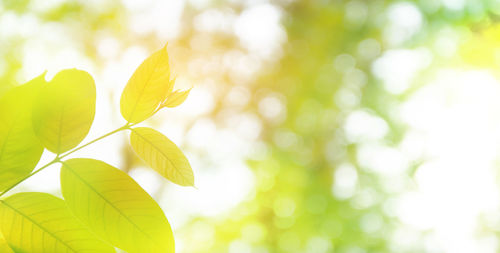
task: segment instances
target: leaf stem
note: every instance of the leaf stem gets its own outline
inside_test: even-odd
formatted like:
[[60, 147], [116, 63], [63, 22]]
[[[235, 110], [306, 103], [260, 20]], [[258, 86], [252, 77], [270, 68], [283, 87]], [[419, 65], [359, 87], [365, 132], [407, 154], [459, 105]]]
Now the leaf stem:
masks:
[[13, 188], [18, 185], [22, 182], [34, 175], [53, 164], [58, 162], [60, 158], [58, 156], [51, 161], [38, 169], [34, 171], [17, 182], [9, 187], [1, 193], [0, 192], [0, 197], [2, 196]]
[[7, 189], [0, 193], [0, 197], [2, 196], [15, 187], [32, 176], [36, 174], [49, 166], [58, 162], [61, 162], [61, 160], [71, 154], [104, 138], [121, 131], [123, 130], [130, 129], [134, 124], [128, 123], [123, 126], [103, 135], [87, 143], [73, 149], [63, 154], [59, 154], [51, 161], [31, 173], [7, 188]]
[[126, 129], [130, 129], [130, 128], [133, 124], [128, 123], [123, 126], [114, 130], [95, 139], [87, 143], [69, 151], [66, 153], [61, 155], [60, 157], [61, 159], [79, 150], [100, 140], [113, 134], [121, 131]]

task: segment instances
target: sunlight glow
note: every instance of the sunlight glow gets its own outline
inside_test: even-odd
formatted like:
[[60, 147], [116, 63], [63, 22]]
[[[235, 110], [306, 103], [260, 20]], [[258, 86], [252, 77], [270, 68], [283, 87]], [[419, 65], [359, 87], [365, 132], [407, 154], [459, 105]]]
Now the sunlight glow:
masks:
[[431, 229], [437, 244], [446, 252], [497, 252], [498, 242], [495, 237], [483, 238], [477, 234], [478, 222], [483, 215], [500, 212], [500, 197], [497, 187], [497, 173], [496, 166], [500, 152], [500, 136], [498, 131], [500, 124], [500, 83], [487, 72], [479, 71], [441, 70], [434, 81], [417, 92], [402, 106], [401, 115], [412, 129], [419, 131], [424, 144], [423, 151], [428, 160], [417, 169], [415, 180], [417, 185], [415, 190], [402, 195], [400, 202], [399, 216], [401, 220], [416, 229], [421, 230]]

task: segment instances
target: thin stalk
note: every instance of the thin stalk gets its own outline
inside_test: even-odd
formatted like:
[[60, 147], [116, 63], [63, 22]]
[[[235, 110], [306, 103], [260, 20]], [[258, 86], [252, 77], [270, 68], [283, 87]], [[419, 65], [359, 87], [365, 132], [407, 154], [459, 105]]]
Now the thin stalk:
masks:
[[4, 191], [1, 194], [0, 192], [0, 197], [7, 193], [9, 191], [13, 188], [21, 183], [27, 179], [41, 171], [47, 167], [48, 167], [51, 165], [60, 161], [59, 159], [61, 158], [57, 157], [50, 162], [46, 164], [38, 169], [34, 171], [17, 182], [9, 187]]
[[36, 174], [49, 166], [58, 162], [61, 162], [61, 158], [62, 159], [75, 152], [78, 151], [83, 148], [94, 143], [111, 135], [126, 129], [130, 129], [131, 126], [136, 125], [134, 124], [128, 123], [123, 126], [110, 132], [103, 135], [87, 143], [68, 151], [64, 154], [60, 155], [60, 154], [56, 156], [53, 160], [34, 171], [20, 180], [14, 184], [8, 187], [7, 189], [0, 193], [0, 197], [2, 196], [15, 187], [32, 176]]
[[128, 123], [127, 124], [106, 134], [103, 135], [89, 142], [74, 149], [69, 151], [66, 153], [61, 155], [60, 157], [61, 159], [77, 151], [102, 139], [116, 133], [126, 129], [128, 129], [133, 125]]

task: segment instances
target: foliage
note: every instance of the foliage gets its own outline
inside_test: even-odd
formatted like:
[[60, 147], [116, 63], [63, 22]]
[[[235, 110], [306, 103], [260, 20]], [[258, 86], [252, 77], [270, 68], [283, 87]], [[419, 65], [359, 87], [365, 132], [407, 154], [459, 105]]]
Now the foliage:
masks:
[[[4, 249], [10, 248], [15, 252], [115, 252], [114, 247], [130, 252], [175, 252], [174, 240], [170, 225], [159, 205], [126, 173], [102, 161], [85, 158], [63, 159], [69, 155], [112, 134], [125, 130], [131, 130], [131, 144], [141, 158], [161, 175], [179, 185], [194, 186], [194, 176], [188, 160], [177, 146], [165, 136], [153, 129], [134, 126], [153, 115], [163, 107], [175, 107], [183, 102], [189, 91], [172, 91], [174, 84], [170, 77], [167, 49], [164, 47], [145, 60], [132, 75], [123, 92], [121, 103], [122, 115], [128, 121], [125, 125], [83, 145], [77, 147], [87, 135], [93, 122], [96, 108], [96, 90], [93, 78], [85, 71], [74, 69], [61, 70], [51, 81], [45, 81], [45, 74], [7, 92], [0, 100], [0, 184], [1, 196], [26, 179], [54, 164], [61, 164], [60, 182], [63, 200], [47, 193], [27, 192], [18, 193], [0, 200], [0, 230], [4, 237], [0, 245]], [[33, 171], [45, 148], [56, 155], [54, 160]]]
[[[36, 20], [52, 31], [46, 37], [68, 39], [62, 44], [79, 52], [99, 70], [119, 62], [133, 62], [129, 56], [143, 49], [151, 49], [168, 36], [170, 57], [176, 60], [176, 71], [185, 82], [198, 84], [199, 108], [205, 107], [195, 120], [188, 114], [178, 117], [186, 120], [160, 126], [178, 128], [186, 134], [185, 145], [193, 156], [191, 161], [203, 163], [201, 170], [213, 179], [222, 174], [228, 183], [217, 185], [229, 194], [212, 194], [203, 201], [217, 207], [213, 200], [234, 198], [231, 179], [237, 172], [227, 173], [221, 169], [223, 161], [247, 155], [240, 150], [222, 151], [212, 147], [226, 147], [236, 132], [259, 137], [243, 139], [256, 154], [251, 154], [247, 164], [252, 170], [240, 184], [255, 182], [249, 194], [238, 199], [239, 206], [232, 206], [215, 215], [198, 206], [183, 210], [194, 198], [184, 198], [177, 207], [184, 214], [175, 230], [178, 252], [341, 252], [442, 252], [432, 249], [443, 235], [427, 229], [417, 229], [400, 215], [399, 207], [406, 194], [416, 188], [416, 173], [422, 161], [412, 160], [396, 175], [385, 175], [372, 168], [388, 169], [401, 150], [415, 139], [422, 140], [420, 133], [406, 131], [406, 122], [401, 120], [401, 107], [419, 88], [433, 80], [437, 65], [454, 68], [464, 60], [482, 67], [498, 68], [498, 17], [500, 6], [496, 0], [433, 1], [363, 0], [311, 1], [60, 1], [46, 8], [33, 8], [34, 0], [10, 1], [0, 3], [2, 21]], [[46, 51], [54, 42], [32, 43], [43, 36], [20, 29], [18, 33], [0, 38], [2, 60], [0, 68], [0, 96], [21, 76], [32, 76], [32, 52]], [[7, 142], [18, 155], [0, 162], [0, 189], [6, 189], [25, 176], [38, 160], [43, 145], [28, 150], [17, 137], [26, 129], [23, 125], [1, 124], [0, 132], [11, 131]], [[123, 151], [123, 172], [134, 171], [139, 156], [157, 172], [174, 181], [177, 174], [168, 174], [170, 168], [183, 168], [183, 157], [177, 166], [162, 157], [162, 151], [175, 147], [165, 142], [155, 149], [143, 138], [131, 131], [131, 145], [116, 148]], [[155, 84], [138, 83], [130, 79], [130, 90], [146, 90], [144, 98], [138, 94], [121, 97], [131, 103], [121, 110], [124, 117], [133, 123], [163, 107], [175, 106], [184, 99], [188, 91], [173, 91], [167, 96], [148, 91]], [[498, 243], [497, 215], [484, 216], [485, 231], [477, 228], [472, 236], [480, 238], [477, 244]], [[386, 127], [386, 136], [351, 138], [350, 129], [373, 133], [379, 124], [351, 119], [361, 113]], [[268, 23], [265, 15], [250, 15], [261, 9], [283, 13], [278, 31]], [[264, 50], [256, 50], [253, 43], [280, 32], [283, 39], [281, 46], [266, 45]], [[182, 3], [178, 15], [153, 16], [156, 7], [169, 6], [165, 3]], [[404, 87], [407, 73], [413, 75], [408, 89], [398, 93], [387, 91], [387, 78]], [[154, 62], [166, 60], [160, 54], [140, 68], [145, 72], [155, 69]], [[161, 186], [151, 195], [169, 199], [170, 188]], [[457, 213], [469, 212], [464, 208], [449, 214], [435, 206], [431, 213], [452, 217]], [[12, 108], [30, 107], [30, 99], [14, 99]], [[473, 220], [461, 220], [456, 223], [446, 219], [441, 222], [458, 228], [461, 221], [471, 225]], [[214, 179], [209, 182], [197, 182], [198, 187], [216, 188]], [[424, 55], [427, 63], [420, 68], [415, 55]], [[463, 134], [458, 134], [450, 143], [463, 145]], [[191, 185], [190, 173], [176, 178]], [[422, 206], [409, 205], [412, 213], [419, 213]], [[379, 69], [388, 61], [388, 67], [382, 78]], [[40, 141], [35, 134], [22, 137], [32, 139], [31, 143]], [[412, 154], [419, 145], [402, 150]], [[135, 103], [148, 100], [147, 105], [136, 107]], [[443, 189], [453, 189], [446, 179]], [[113, 49], [120, 48], [114, 55], [109, 48], [109, 41]], [[57, 49], [46, 54], [62, 55]], [[96, 80], [108, 73], [96, 73]], [[117, 72], [113, 81], [125, 75]], [[455, 93], [451, 92], [444, 100], [452, 99]], [[467, 182], [464, 189], [475, 188]], [[262, 33], [246, 28], [260, 28]], [[154, 79], [168, 79], [163, 74]], [[471, 98], [478, 94], [471, 88]], [[423, 106], [421, 114], [428, 114]], [[19, 94], [12, 97], [32, 96]], [[262, 111], [270, 105], [272, 110]]]

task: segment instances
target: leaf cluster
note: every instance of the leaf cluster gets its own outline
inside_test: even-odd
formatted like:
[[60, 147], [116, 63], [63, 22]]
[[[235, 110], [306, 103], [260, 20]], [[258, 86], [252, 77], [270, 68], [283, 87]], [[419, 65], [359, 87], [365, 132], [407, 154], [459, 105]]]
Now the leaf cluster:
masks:
[[[130, 142], [133, 149], [140, 158], [160, 175], [179, 185], [194, 186], [194, 175], [188, 160], [181, 150], [163, 134], [151, 128], [135, 126], [152, 116], [162, 108], [178, 106], [187, 98], [189, 91], [173, 91], [175, 80], [171, 80], [167, 49], [164, 47], [147, 58], [136, 70], [124, 88], [120, 103], [121, 114], [127, 122], [124, 126], [78, 147], [90, 131], [96, 111], [96, 89], [94, 79], [85, 71], [74, 69], [61, 70], [48, 82], [45, 77], [45, 73], [22, 85], [7, 92], [0, 100], [0, 196], [38, 172], [54, 164], [60, 164], [60, 183], [63, 199], [46, 193], [24, 192], [0, 199], [0, 248], [1, 252], [115, 252], [115, 248], [130, 252], [175, 252], [174, 239], [170, 225], [162, 209], [128, 174], [102, 161], [88, 158], [64, 159], [69, 155], [93, 143], [122, 130], [130, 130]], [[34, 171], [45, 149], [56, 155], [53, 160]]]

